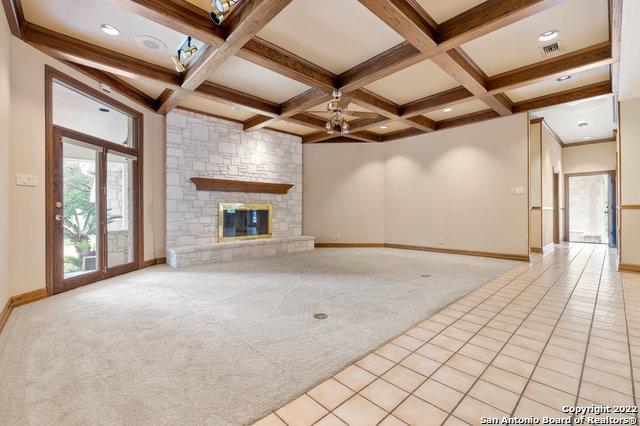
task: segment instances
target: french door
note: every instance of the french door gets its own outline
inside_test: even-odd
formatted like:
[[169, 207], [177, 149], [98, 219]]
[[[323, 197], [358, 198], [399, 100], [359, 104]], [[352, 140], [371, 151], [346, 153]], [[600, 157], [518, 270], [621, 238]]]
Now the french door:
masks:
[[55, 294], [110, 277], [138, 269], [140, 264], [139, 217], [139, 192], [137, 150], [58, 126], [53, 126], [52, 172], [48, 183], [51, 187], [51, 196], [47, 202], [51, 204], [47, 209], [50, 235], [50, 261], [49, 293]]

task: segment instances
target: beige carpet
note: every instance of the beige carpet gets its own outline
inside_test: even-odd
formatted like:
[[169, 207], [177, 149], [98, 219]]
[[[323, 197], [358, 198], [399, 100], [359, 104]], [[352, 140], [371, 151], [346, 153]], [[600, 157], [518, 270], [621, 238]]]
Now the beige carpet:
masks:
[[[165, 266], [150, 268], [63, 294], [15, 309], [0, 338], [0, 424], [245, 424], [258, 419], [451, 302], [514, 266], [516, 262], [492, 259], [389, 249], [318, 249], [313, 252], [227, 264], [207, 266], [175, 271]], [[312, 316], [322, 311], [329, 318], [319, 321]]]

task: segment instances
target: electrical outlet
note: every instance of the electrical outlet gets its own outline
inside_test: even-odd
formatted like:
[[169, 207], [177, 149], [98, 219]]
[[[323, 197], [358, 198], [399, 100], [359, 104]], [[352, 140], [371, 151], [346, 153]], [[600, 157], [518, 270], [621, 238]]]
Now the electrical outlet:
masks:
[[445, 238], [441, 237], [439, 239], [439, 245], [444, 245], [444, 239]]
[[17, 186], [21, 186], [36, 187], [37, 185], [37, 177], [36, 175], [24, 174], [16, 174], [16, 184]]
[[333, 241], [337, 241], [341, 239], [341, 238], [340, 234], [332, 234], [331, 236], [331, 240]]

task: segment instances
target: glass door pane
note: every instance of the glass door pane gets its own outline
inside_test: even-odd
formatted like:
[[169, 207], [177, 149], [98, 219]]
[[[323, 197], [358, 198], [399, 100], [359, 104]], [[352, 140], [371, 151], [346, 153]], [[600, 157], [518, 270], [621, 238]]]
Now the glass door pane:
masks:
[[100, 149], [69, 138], [62, 137], [62, 177], [63, 197], [62, 204], [63, 212], [62, 216], [63, 234], [62, 243], [64, 280], [99, 270], [100, 249], [101, 245], [99, 227], [99, 181], [98, 177]]
[[609, 244], [608, 183], [608, 174], [598, 174], [596, 175], [574, 176], [569, 177], [569, 239], [573, 242], [598, 243]]
[[134, 204], [133, 193], [133, 165], [135, 160], [127, 156], [109, 151], [107, 155], [106, 178], [106, 202], [107, 244], [107, 266], [112, 267], [130, 263], [134, 261], [134, 231], [135, 225], [133, 215]]

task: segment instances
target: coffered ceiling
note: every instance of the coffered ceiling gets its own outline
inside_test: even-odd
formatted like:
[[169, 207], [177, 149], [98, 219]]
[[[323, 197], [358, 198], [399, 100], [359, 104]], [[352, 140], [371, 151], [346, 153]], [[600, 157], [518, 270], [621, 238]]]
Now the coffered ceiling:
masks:
[[[304, 143], [332, 141], [324, 129], [324, 117], [308, 111], [324, 109], [333, 89], [339, 89], [352, 100], [349, 109], [376, 113], [378, 118], [352, 118], [349, 138], [355, 141], [381, 142], [506, 115], [609, 94], [616, 91], [617, 78], [611, 79], [611, 64], [618, 62], [620, 0], [387, 0], [243, 0], [220, 27], [209, 21], [210, 0], [173, 0], [161, 3], [155, 0], [2, 0], [8, 10], [16, 11], [8, 17], [14, 34], [46, 53], [69, 62], [94, 78], [107, 80], [116, 89], [162, 114], [178, 106], [242, 122], [245, 129], [269, 128], [303, 136]], [[175, 71], [171, 57], [189, 34], [200, 49], [183, 74]], [[541, 46], [558, 40], [562, 50], [543, 56]], [[538, 35], [551, 29], [560, 33], [552, 42], [539, 42]], [[120, 30], [117, 36], [106, 35], [98, 28], [105, 23]], [[142, 35], [157, 40], [156, 44], [143, 43]], [[557, 81], [566, 74], [571, 79]]]

